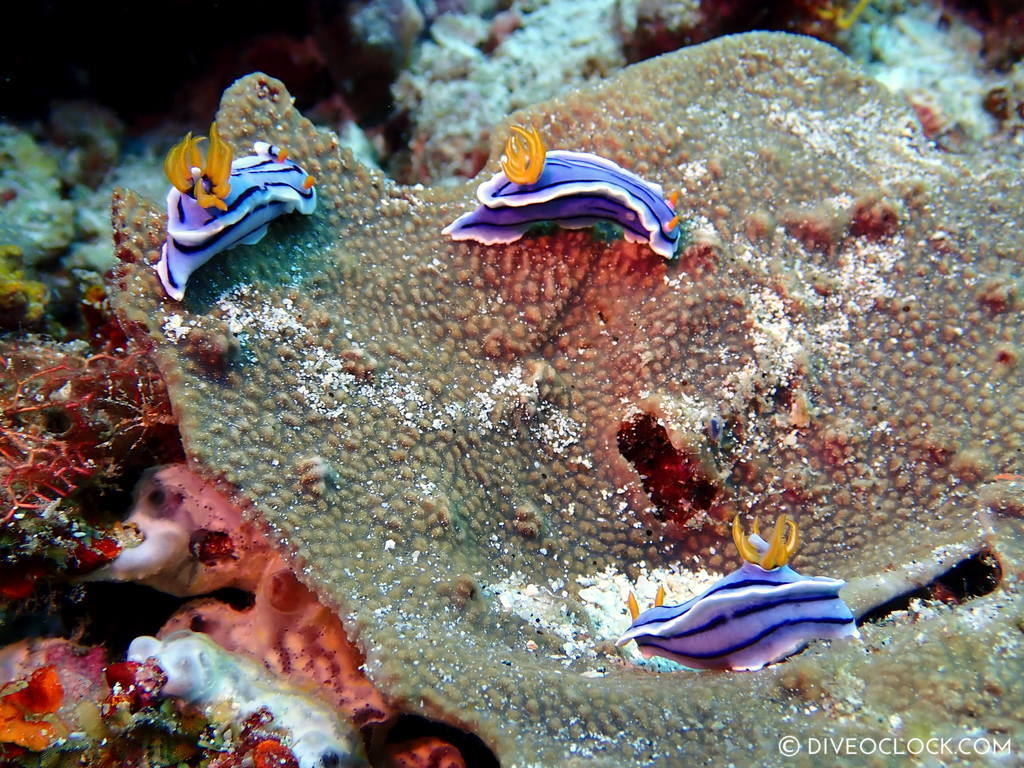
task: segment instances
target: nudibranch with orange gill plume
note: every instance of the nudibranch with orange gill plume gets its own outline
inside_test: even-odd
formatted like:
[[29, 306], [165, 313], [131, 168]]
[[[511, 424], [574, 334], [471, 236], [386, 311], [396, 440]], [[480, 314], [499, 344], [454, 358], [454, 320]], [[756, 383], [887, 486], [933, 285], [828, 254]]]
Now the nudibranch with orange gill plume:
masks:
[[265, 142], [255, 142], [252, 155], [232, 160], [233, 150], [220, 136], [215, 122], [211, 126], [205, 162], [198, 145], [206, 138], [189, 134], [169, 151], [164, 163], [164, 171], [172, 186], [167, 197], [167, 237], [156, 269], [167, 294], [176, 301], [183, 298], [187, 281], [192, 273], [218, 253], [240, 244], [253, 245], [264, 237], [269, 223], [279, 216], [297, 210], [304, 214], [311, 214], [317, 205], [314, 179], [299, 165], [288, 160], [287, 151]]
[[488, 245], [515, 242], [533, 227], [548, 223], [571, 229], [584, 228], [603, 222], [620, 226], [627, 241], [647, 244], [658, 254], [668, 259], [674, 258], [683, 240], [679, 217], [675, 211], [677, 194], [666, 197], [661, 186], [645, 180], [607, 159], [591, 153], [561, 150], [547, 150], [536, 128], [512, 126], [501, 162], [502, 170], [477, 188], [478, 208], [459, 217], [441, 231], [455, 240], [474, 240]]
[[838, 594], [845, 581], [824, 577], [809, 577], [798, 574], [787, 565], [799, 543], [796, 523], [787, 514], [780, 517], [768, 542], [760, 537], [756, 520], [750, 537], [746, 537], [736, 516], [733, 521], [733, 540], [744, 562], [739, 568], [698, 596], [679, 605], [663, 605], [664, 591], [660, 589], [653, 608], [640, 613], [632, 593], [628, 602], [633, 622], [616, 644], [623, 645], [634, 639], [645, 658], [660, 656], [694, 669], [756, 670], [790, 656], [815, 639], [837, 639], [858, 636], [854, 615]]

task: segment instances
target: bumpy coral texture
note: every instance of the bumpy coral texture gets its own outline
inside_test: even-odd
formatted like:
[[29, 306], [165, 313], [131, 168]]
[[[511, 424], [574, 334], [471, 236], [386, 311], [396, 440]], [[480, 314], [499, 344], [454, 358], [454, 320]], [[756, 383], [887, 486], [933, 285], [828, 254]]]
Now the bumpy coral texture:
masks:
[[[687, 756], [713, 763], [778, 763], [778, 734], [825, 735], [937, 735], [993, 728], [1020, 735], [1022, 688], [1018, 593], [1021, 485], [999, 479], [1020, 461], [1022, 426], [1020, 285], [1020, 172], [992, 167], [976, 182], [971, 167], [930, 147], [909, 113], [827, 46], [783, 35], [756, 34], [723, 39], [640, 64], [603, 84], [515, 115], [515, 123], [537, 125], [551, 146], [597, 152], [681, 194], [693, 244], [671, 265], [642, 246], [563, 231], [497, 247], [448, 242], [439, 230], [473, 203], [474, 183], [456, 191], [396, 186], [337, 151], [337, 140], [297, 115], [282, 84], [257, 74], [227, 91], [217, 121], [237, 149], [258, 138], [286, 146], [317, 178], [322, 203], [314, 217], [278, 222], [260, 246], [232, 250], [196, 274], [182, 305], [165, 299], [151, 267], [164, 234], [161, 211], [124, 191], [113, 202], [121, 268], [114, 279], [121, 316], [155, 341], [192, 463], [232, 484], [293, 554], [307, 583], [336, 604], [374, 682], [400, 706], [476, 731], [507, 765], [665, 765]], [[865, 625], [862, 642], [813, 648], [791, 661], [751, 674], [659, 673], [626, 665], [583, 617], [577, 578], [674, 564], [723, 571], [734, 565], [726, 524], [736, 512], [795, 516], [805, 542], [793, 565], [803, 572], [853, 579], [849, 601], [858, 613], [987, 546], [1001, 561], [1005, 586], [971, 603], [922, 615], [917, 624]], [[530, 609], [539, 594], [545, 601], [544, 621]], [[497, 142], [486, 172], [497, 168]]]

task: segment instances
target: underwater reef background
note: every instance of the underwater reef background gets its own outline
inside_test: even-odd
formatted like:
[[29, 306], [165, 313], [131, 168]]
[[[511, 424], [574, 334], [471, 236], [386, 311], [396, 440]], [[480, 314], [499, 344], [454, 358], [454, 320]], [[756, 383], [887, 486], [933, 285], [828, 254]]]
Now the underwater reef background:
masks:
[[[11, 38], [0, 55], [0, 514], [0, 764], [38, 766], [633, 766], [807, 764], [814, 739], [968, 742], [958, 753], [922, 753], [938, 762], [1004, 765], [1022, 760], [1024, 696], [1022, 287], [1024, 175], [1024, 6], [1016, 3], [649, 0], [370, 0], [294, 7], [175, 4], [174, 23], [120, 36], [118, 50], [89, 41], [90, 10], [67, 2], [32, 5], [33, 28], [53, 30], [50, 57], [28, 36]], [[736, 515], [771, 521], [786, 513], [800, 525], [799, 571], [841, 579], [861, 637], [820, 643], [756, 672], [688, 670], [617, 647], [631, 591], [647, 606], [661, 584], [674, 604], [696, 595], [740, 563], [728, 533]], [[476, 204], [476, 186], [497, 171], [510, 125], [536, 126], [549, 148], [596, 153], [677, 195], [685, 242], [671, 261], [604, 228], [533, 231], [512, 244], [453, 242], [441, 230]], [[220, 254], [195, 273], [182, 302], [167, 297], [154, 269], [167, 234], [163, 156], [186, 132], [204, 133], [212, 120], [238, 156], [259, 140], [281, 147], [316, 180], [317, 211], [274, 221], [263, 241]], [[833, 764], [896, 764], [906, 754], [829, 753]]]

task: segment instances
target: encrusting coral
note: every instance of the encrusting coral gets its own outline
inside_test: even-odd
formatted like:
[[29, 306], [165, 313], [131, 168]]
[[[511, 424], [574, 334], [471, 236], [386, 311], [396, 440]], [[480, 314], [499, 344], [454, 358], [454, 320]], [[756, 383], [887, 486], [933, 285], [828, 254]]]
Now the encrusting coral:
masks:
[[[449, 242], [440, 231], [471, 203], [472, 189], [399, 187], [361, 166], [297, 113], [281, 83], [260, 74], [241, 79], [226, 93], [216, 122], [236, 149], [260, 137], [283, 146], [316, 177], [322, 202], [312, 217], [279, 222], [261, 245], [198, 270], [183, 303], [164, 300], [153, 266], [165, 234], [162, 212], [127, 191], [115, 193], [114, 216], [119, 267], [111, 284], [124, 323], [154, 341], [190, 460], [212, 478], [224, 479], [272, 529], [306, 583], [338, 608], [347, 630], [367, 656], [366, 674], [397, 706], [476, 732], [507, 766], [666, 765], [688, 758], [712, 764], [780, 764], [779, 734], [877, 737], [988, 733], [1021, 736], [1020, 529], [1022, 486], [1002, 478], [1018, 470], [1024, 426], [1020, 372], [1020, 170], [975, 167], [929, 146], [909, 112], [826, 45], [780, 34], [729, 37], [640, 64], [605, 83], [513, 116], [543, 131], [550, 145], [598, 153], [681, 195], [678, 207], [693, 219], [691, 243], [672, 264], [641, 246], [579, 232], [542, 233], [502, 247]], [[729, 566], [728, 521], [745, 510], [797, 519], [804, 544], [794, 566], [851, 582], [844, 594], [857, 615], [983, 551], [998, 559], [1002, 585], [974, 601], [919, 613], [917, 623], [863, 624], [862, 643], [814, 647], [782, 664], [745, 674], [665, 673], [625, 664], [608, 642], [627, 624], [623, 597], [619, 628], [588, 619], [579, 581], [675, 565], [721, 571]]]
[[43, 319], [45, 309], [48, 298], [48, 290], [43, 283], [26, 278], [22, 267], [22, 252], [17, 246], [7, 245], [0, 245], [0, 329], [13, 330], [37, 327]]

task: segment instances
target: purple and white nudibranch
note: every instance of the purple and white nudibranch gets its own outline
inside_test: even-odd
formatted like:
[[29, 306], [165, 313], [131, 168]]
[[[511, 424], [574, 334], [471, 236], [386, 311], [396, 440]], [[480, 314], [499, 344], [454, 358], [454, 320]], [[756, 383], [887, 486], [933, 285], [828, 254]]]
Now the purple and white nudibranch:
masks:
[[168, 235], [156, 268], [167, 294], [178, 301], [183, 298], [187, 280], [194, 271], [217, 254], [239, 244], [250, 245], [259, 242], [266, 233], [269, 222], [281, 215], [297, 210], [304, 214], [311, 214], [317, 205], [313, 178], [300, 165], [287, 161], [287, 151], [265, 142], [256, 142], [253, 146], [254, 154], [232, 161], [232, 149], [219, 136], [215, 122], [210, 129], [210, 144], [204, 164], [197, 145], [205, 138], [188, 135], [169, 151], [163, 168], [172, 185], [167, 197]]
[[741, 567], [695, 598], [676, 606], [662, 605], [665, 593], [660, 589], [653, 608], [640, 613], [632, 593], [628, 603], [634, 621], [617, 642], [620, 646], [634, 639], [644, 657], [661, 656], [691, 668], [745, 670], [757, 670], [797, 652], [813, 639], [835, 639], [859, 636], [853, 614], [838, 594], [845, 581], [824, 577], [805, 577], [792, 570], [787, 564], [798, 544], [796, 523], [785, 514], [777, 522], [770, 543], [758, 536], [756, 521], [753, 534], [746, 538], [736, 517], [733, 523], [733, 539], [744, 561]]
[[603, 220], [621, 226], [626, 240], [647, 244], [658, 254], [668, 259], [673, 258], [681, 241], [680, 221], [675, 211], [676, 195], [666, 198], [660, 185], [646, 181], [609, 160], [590, 153], [558, 150], [547, 151], [537, 130], [513, 126], [501, 161], [502, 171], [478, 187], [477, 194], [481, 206], [459, 217], [441, 232], [457, 240], [473, 240], [486, 244], [509, 243], [520, 239], [531, 227], [548, 222], [570, 229], [589, 227]]

